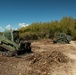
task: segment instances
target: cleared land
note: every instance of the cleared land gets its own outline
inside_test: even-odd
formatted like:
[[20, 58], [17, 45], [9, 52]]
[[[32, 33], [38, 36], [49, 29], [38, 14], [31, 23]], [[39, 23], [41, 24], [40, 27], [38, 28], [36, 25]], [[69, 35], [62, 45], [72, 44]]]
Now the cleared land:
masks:
[[72, 41], [71, 44], [53, 44], [51, 40], [49, 39], [47, 40], [45, 40], [33, 41], [31, 45], [33, 53], [23, 55], [19, 57], [4, 57], [0, 56], [0, 75], [76, 75], [76, 42]]

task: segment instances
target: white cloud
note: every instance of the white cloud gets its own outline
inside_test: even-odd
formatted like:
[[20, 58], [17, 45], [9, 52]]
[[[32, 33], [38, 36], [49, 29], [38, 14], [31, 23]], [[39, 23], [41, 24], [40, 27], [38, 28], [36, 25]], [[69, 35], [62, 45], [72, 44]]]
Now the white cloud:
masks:
[[23, 23], [19, 23], [20, 28], [21, 27], [25, 27], [29, 25], [30, 24]]
[[0, 30], [4, 30], [3, 29], [0, 25]]
[[13, 29], [16, 30], [18, 30], [18, 28]]
[[26, 24], [26, 26], [29, 26], [29, 24]]
[[12, 29], [10, 24], [6, 26], [6, 29], [10, 30], [11, 29]]

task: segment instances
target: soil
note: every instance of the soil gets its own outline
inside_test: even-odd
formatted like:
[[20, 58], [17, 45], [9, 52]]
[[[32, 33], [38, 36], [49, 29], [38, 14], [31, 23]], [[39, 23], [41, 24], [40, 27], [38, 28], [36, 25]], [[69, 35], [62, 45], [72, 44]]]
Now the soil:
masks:
[[75, 41], [71, 41], [70, 44], [53, 44], [51, 40], [49, 39], [45, 40], [43, 40], [33, 41], [31, 45], [32, 49], [32, 52], [34, 53], [25, 54], [18, 57], [8, 57], [0, 56], [0, 75], [76, 75], [76, 43]]

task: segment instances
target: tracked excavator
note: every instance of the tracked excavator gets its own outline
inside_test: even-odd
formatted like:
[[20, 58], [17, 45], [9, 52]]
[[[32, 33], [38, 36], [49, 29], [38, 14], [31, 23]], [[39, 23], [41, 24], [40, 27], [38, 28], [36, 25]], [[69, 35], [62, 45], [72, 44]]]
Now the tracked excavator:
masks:
[[15, 30], [11, 31], [13, 30], [6, 30], [3, 32], [3, 36], [0, 36], [0, 55], [3, 56], [9, 56], [9, 57], [13, 56], [17, 56], [21, 54], [28, 53], [32, 52], [31, 51], [31, 42], [27, 40], [28, 41], [22, 40], [19, 38], [19, 31]]
[[66, 33], [55, 33], [54, 36], [53, 43], [59, 43], [66, 44], [70, 44], [71, 38], [71, 36], [69, 35], [64, 34]]

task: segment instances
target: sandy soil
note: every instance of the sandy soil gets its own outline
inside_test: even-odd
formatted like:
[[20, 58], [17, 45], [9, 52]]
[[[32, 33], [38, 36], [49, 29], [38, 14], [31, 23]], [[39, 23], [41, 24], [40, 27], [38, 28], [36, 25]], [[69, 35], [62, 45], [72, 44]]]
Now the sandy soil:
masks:
[[31, 45], [33, 53], [27, 54], [17, 57], [4, 57], [0, 56], [0, 75], [76, 75], [76, 43], [75, 41], [71, 41], [71, 43], [69, 44], [53, 44], [51, 40], [41, 40], [39, 41], [33, 41]]

